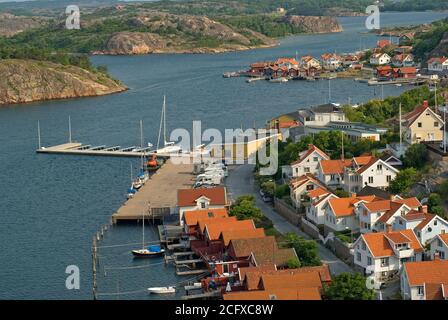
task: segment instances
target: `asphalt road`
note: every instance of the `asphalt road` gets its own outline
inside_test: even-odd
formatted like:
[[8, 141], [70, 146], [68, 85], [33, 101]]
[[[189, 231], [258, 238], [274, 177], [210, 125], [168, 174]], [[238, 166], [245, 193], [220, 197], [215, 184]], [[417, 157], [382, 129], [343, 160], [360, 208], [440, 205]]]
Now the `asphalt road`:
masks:
[[[292, 232], [306, 239], [311, 239], [308, 235], [279, 215], [270, 204], [264, 202], [261, 197], [254, 182], [253, 170], [255, 166], [251, 165], [242, 165], [233, 167], [229, 171], [229, 175], [226, 180], [226, 184], [228, 193], [233, 200], [242, 195], [246, 195], [251, 194], [255, 196], [256, 200], [256, 205], [263, 211], [264, 215], [270, 219], [273, 223], [275, 228], [282, 234]], [[323, 263], [328, 264], [332, 274], [335, 275], [345, 272], [355, 272], [352, 268], [338, 258], [328, 249], [318, 243], [319, 249], [319, 255]]]

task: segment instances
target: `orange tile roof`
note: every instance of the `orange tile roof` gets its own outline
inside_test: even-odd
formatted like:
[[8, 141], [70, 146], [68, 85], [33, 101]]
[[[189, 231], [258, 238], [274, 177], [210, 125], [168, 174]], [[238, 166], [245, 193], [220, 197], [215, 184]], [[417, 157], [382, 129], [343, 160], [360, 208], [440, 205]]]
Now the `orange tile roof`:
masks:
[[228, 216], [230, 217], [216, 218], [202, 219], [198, 220], [199, 230], [202, 234], [204, 232], [206, 224], [212, 224], [217, 223], [215, 224], [224, 223], [228, 223], [228, 221], [232, 221], [236, 222], [237, 220], [238, 219], [234, 216]]
[[438, 237], [444, 242], [447, 247], [448, 245], [448, 233], [444, 233], [446, 234], [439, 234]]
[[343, 174], [344, 172], [344, 168], [350, 166], [352, 161], [348, 160], [323, 160], [319, 162], [322, 169], [323, 174]]
[[366, 203], [365, 206], [370, 212], [386, 212], [377, 220], [380, 222], [385, 223], [404, 205], [405, 205], [412, 209], [417, 209], [422, 205], [417, 198], [413, 197], [411, 198], [395, 200], [387, 200], [375, 201], [370, 203]]
[[289, 63], [293, 65], [298, 65], [299, 63], [293, 58], [279, 58], [274, 62], [277, 64]]
[[231, 240], [242, 239], [256, 238], [260, 238], [265, 236], [265, 233], [263, 228], [257, 228], [255, 229], [248, 229], [228, 230], [222, 231], [220, 236], [223, 240], [224, 245], [227, 246]]
[[[381, 257], [389, 257], [394, 255], [394, 252], [387, 237], [385, 232], [381, 232], [377, 233], [369, 233], [361, 235], [370, 250], [371, 254], [376, 258]], [[395, 234], [399, 233], [407, 237], [411, 242], [411, 247], [414, 251], [418, 252], [422, 252], [423, 248], [418, 240], [415, 235], [413, 231], [408, 229], [408, 230], [393, 231], [388, 233], [387, 236], [390, 238], [394, 238]]]
[[321, 296], [320, 292], [318, 288], [302, 288], [298, 289], [281, 289], [267, 290], [247, 291], [243, 291], [226, 293], [222, 296], [224, 300], [321, 300]]
[[369, 161], [365, 164], [361, 166], [362, 167], [357, 170], [358, 175], [364, 172], [372, 166], [377, 162], [381, 159], [379, 159], [374, 157], [371, 157]]
[[362, 196], [360, 197], [339, 198], [335, 198], [328, 200], [328, 201], [332, 209], [332, 210], [336, 217], [341, 217], [353, 215], [355, 213], [354, 210], [355, 209], [354, 205], [360, 201], [364, 201], [369, 202], [374, 200], [376, 196]]
[[418, 286], [422, 285], [426, 283], [448, 283], [448, 260], [432, 260], [434, 261], [411, 262], [404, 262], [404, 269], [407, 275], [410, 286]]
[[438, 283], [425, 283], [424, 286], [425, 300], [444, 300], [445, 296], [444, 295], [444, 284]]
[[323, 188], [318, 188], [313, 190], [312, 190], [307, 193], [310, 198], [320, 197], [321, 196], [326, 195], [330, 193], [331, 192]]
[[286, 274], [262, 275], [259, 286], [263, 290], [282, 289], [289, 288], [293, 289], [308, 288], [313, 287], [321, 289], [323, 287], [319, 273], [316, 271], [314, 272]]
[[391, 241], [396, 244], [410, 243], [412, 242], [408, 237], [401, 233], [387, 233], [386, 232], [385, 237]]
[[237, 221], [227, 220], [224, 221], [222, 220], [215, 223], [214, 219], [213, 219], [205, 224], [205, 232], [209, 240], [218, 240], [220, 236], [223, 231], [247, 230], [255, 229], [255, 226], [253, 220], [241, 220]]
[[199, 198], [203, 196], [210, 199], [210, 205], [228, 205], [227, 201], [226, 188], [224, 187], [216, 187], [212, 188], [208, 188], [186, 189], [182, 189], [178, 190], [178, 206], [181, 207], [195, 206], [196, 202], [195, 201]]
[[321, 155], [324, 159], [329, 160], [330, 158], [327, 154], [313, 144], [309, 144], [308, 147], [308, 149], [304, 152], [302, 154], [297, 161], [294, 161], [294, 162], [290, 164], [293, 165], [299, 164], [303, 161], [310, 155], [315, 152]]
[[320, 187], [325, 188], [325, 185], [315, 178], [315, 176], [311, 174], [307, 174], [299, 177], [294, 178], [290, 180], [289, 184], [291, 188], [295, 189], [309, 182], [311, 182]]
[[377, 46], [380, 48], [383, 48], [389, 45], [391, 45], [391, 41], [389, 40], [382, 39], [384, 40], [380, 40], [377, 42]]
[[412, 198], [401, 199], [393, 200], [396, 202], [406, 204], [408, 207], [413, 208], [417, 208], [421, 206], [421, 202], [415, 197], [410, 197]]
[[204, 210], [185, 211], [183, 217], [185, 221], [186, 225], [191, 226], [197, 225], [198, 221], [199, 220], [206, 219], [221, 218], [228, 217], [227, 209], [206, 209]]
[[373, 156], [362, 156], [358, 157], [354, 157], [353, 159], [358, 166], [362, 166], [367, 164], [372, 160]]
[[276, 270], [273, 264], [269, 265], [257, 267], [243, 268], [239, 268], [240, 275], [240, 279], [245, 281], [248, 290], [256, 290], [260, 281], [262, 275], [280, 275], [284, 274], [289, 275], [304, 273], [309, 273], [318, 272], [321, 280], [321, 282], [330, 283], [332, 279], [328, 266], [326, 265], [311, 267], [305, 267], [294, 269], [290, 269]]

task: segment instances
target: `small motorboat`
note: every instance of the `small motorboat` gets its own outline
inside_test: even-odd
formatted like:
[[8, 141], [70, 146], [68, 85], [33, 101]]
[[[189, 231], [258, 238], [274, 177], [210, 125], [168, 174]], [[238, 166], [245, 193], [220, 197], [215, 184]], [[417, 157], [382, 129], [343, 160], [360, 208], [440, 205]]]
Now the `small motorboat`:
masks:
[[146, 258], [162, 256], [165, 252], [165, 249], [161, 248], [159, 245], [152, 245], [147, 248], [132, 250], [132, 255], [133, 253], [134, 257], [141, 258]]
[[281, 78], [274, 78], [269, 80], [269, 82], [276, 83], [284, 83], [288, 82], [288, 79], [283, 77], [279, 77]]
[[169, 286], [167, 287], [151, 287], [147, 289], [149, 293], [156, 294], [169, 294], [177, 292], [174, 286]]

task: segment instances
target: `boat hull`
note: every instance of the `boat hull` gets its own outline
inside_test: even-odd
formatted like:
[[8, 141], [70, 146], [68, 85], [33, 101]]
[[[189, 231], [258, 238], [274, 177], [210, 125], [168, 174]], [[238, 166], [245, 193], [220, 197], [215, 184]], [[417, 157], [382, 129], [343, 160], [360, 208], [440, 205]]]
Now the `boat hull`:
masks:
[[140, 250], [132, 250], [132, 253], [135, 258], [148, 258], [159, 257], [164, 255], [164, 250], [159, 252], [143, 252]]

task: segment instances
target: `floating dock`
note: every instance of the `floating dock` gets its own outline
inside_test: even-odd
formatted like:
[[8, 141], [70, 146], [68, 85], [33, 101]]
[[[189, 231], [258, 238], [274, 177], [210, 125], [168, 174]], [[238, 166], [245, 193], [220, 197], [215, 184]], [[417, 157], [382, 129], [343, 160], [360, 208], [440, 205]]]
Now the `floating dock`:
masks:
[[73, 142], [49, 147], [41, 147], [35, 151], [38, 153], [54, 154], [77, 155], [102, 156], [125, 157], [135, 157], [150, 156], [154, 154], [157, 154], [158, 157], [167, 158], [171, 155], [170, 154], [156, 153], [153, 151], [152, 152], [150, 147], [144, 147], [132, 146], [128, 147], [114, 146], [98, 145], [100, 146], [85, 145], [81, 143], [76, 142]]
[[205, 293], [186, 295], [181, 297], [182, 300], [188, 300], [203, 299], [207, 299], [218, 298], [222, 296], [221, 290], [213, 290], [215, 291], [205, 292]]
[[177, 189], [192, 188], [194, 182], [193, 163], [185, 164], [176, 164], [170, 159], [165, 162], [160, 169], [153, 174], [150, 178], [131, 199], [127, 200], [112, 216], [113, 223], [124, 220], [141, 220], [143, 215], [149, 219], [162, 219], [175, 215], [177, 206]]

